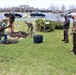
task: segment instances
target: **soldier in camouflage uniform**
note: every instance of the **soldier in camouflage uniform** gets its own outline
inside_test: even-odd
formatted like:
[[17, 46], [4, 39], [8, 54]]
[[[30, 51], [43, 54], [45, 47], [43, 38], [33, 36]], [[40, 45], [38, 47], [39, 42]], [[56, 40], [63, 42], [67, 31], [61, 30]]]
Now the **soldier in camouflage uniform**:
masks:
[[73, 26], [72, 29], [73, 29], [71, 33], [72, 35], [73, 33], [73, 53], [76, 54], [76, 16], [74, 15], [72, 15], [73, 22]]
[[9, 27], [11, 26], [6, 26], [9, 19], [8, 17], [0, 21], [0, 44], [1, 42], [1, 37], [5, 36], [4, 37], [4, 43], [7, 43], [7, 34], [4, 33], [4, 30]]

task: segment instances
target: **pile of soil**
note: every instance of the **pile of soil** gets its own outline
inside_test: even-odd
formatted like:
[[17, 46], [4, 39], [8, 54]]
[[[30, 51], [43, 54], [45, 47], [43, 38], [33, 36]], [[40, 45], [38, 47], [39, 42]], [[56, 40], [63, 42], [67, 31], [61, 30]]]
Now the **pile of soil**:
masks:
[[9, 32], [9, 36], [13, 38], [17, 37], [20, 38], [27, 38], [25, 37], [29, 36], [29, 34], [25, 32], [21, 31], [16, 32], [10, 33]]
[[7, 40], [7, 42], [5, 43], [6, 42], [2, 41], [2, 44], [13, 44], [18, 43], [18, 40]]

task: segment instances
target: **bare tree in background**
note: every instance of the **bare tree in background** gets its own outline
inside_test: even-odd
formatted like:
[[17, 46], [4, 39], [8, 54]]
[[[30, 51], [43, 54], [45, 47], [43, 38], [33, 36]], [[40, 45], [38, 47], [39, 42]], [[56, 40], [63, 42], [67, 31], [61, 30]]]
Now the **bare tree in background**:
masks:
[[69, 7], [69, 11], [74, 12], [76, 12], [76, 6], [74, 5], [70, 5]]
[[54, 5], [50, 5], [50, 10], [53, 12], [55, 12], [56, 9]]
[[60, 7], [56, 6], [56, 14], [54, 14], [55, 17], [58, 23], [59, 21], [60, 23], [61, 19], [59, 8]]
[[53, 11], [53, 15], [56, 19], [57, 22], [60, 22], [61, 20], [60, 11], [58, 6], [55, 6], [51, 5], [51, 10]]
[[62, 3], [61, 10], [63, 13], [66, 9], [65, 5], [63, 4]]

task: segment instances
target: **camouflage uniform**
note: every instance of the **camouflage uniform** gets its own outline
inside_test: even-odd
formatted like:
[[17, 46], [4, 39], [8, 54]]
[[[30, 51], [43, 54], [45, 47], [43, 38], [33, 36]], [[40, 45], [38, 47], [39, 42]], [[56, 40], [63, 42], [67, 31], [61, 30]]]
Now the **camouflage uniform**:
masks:
[[7, 34], [4, 33], [5, 28], [8, 28], [9, 26], [8, 27], [6, 26], [8, 21], [7, 18], [0, 21], [0, 44], [1, 42], [1, 37], [4, 36], [4, 42], [7, 42]]
[[[76, 32], [72, 33], [73, 35], [73, 51], [76, 55]], [[73, 23], [73, 28], [76, 29], [76, 20], [74, 20]]]
[[4, 19], [0, 21], [0, 37], [2, 37], [4, 33], [4, 29], [2, 28], [5, 28], [7, 23], [7, 21], [8, 20]]

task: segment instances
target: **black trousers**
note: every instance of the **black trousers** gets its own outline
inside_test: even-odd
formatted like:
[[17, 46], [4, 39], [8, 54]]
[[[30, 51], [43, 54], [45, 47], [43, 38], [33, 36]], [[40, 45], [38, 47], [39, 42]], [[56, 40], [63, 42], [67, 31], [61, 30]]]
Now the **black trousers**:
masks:
[[73, 34], [73, 51], [76, 55], [76, 34]]
[[68, 29], [64, 29], [64, 39], [67, 43], [69, 41], [68, 36]]

